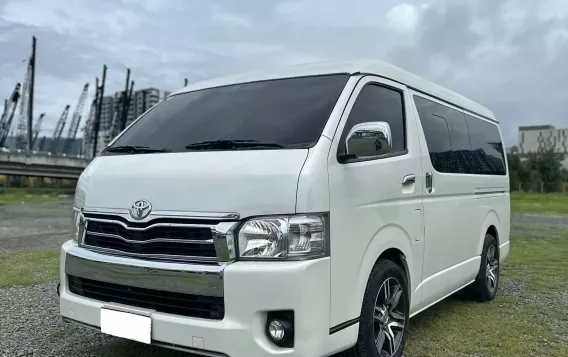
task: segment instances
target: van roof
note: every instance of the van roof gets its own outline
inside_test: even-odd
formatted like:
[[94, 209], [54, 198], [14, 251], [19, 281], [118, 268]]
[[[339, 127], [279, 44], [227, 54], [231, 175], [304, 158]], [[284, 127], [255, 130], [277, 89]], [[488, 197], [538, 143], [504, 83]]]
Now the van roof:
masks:
[[173, 95], [198, 90], [241, 83], [284, 78], [331, 74], [346, 73], [351, 75], [356, 74], [371, 74], [386, 78], [403, 84], [414, 90], [424, 93], [491, 120], [496, 121], [495, 117], [489, 109], [463, 96], [412, 73], [385, 62], [377, 60], [363, 60], [359, 61], [321, 62], [289, 66], [264, 71], [248, 72], [214, 78], [192, 83], [180, 90], [171, 94]]

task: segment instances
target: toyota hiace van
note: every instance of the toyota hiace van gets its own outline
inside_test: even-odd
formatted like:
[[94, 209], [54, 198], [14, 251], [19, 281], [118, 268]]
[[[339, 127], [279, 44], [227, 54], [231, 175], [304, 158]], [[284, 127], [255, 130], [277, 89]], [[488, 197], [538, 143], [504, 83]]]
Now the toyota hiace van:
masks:
[[386, 63], [367, 61], [294, 66], [275, 71], [237, 75], [196, 83], [170, 95], [131, 124], [92, 161], [78, 180], [73, 209], [73, 236], [61, 247], [60, 312], [62, 319], [120, 337], [208, 356], [252, 357], [271, 356], [328, 356], [343, 351], [350, 356], [401, 356], [408, 336], [410, 318], [450, 295], [463, 290], [472, 300], [491, 301], [498, 292], [500, 264], [509, 253], [510, 208], [507, 163], [498, 122], [490, 110], [449, 90]]

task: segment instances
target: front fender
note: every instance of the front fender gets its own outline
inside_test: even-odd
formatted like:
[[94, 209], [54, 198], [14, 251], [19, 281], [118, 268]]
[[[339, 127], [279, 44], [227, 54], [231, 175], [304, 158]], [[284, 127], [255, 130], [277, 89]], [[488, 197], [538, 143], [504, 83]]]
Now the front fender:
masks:
[[361, 307], [368, 280], [372, 269], [378, 259], [383, 253], [389, 249], [396, 249], [401, 252], [405, 256], [410, 278], [410, 292], [414, 291], [414, 286], [420, 278], [412, 275], [415, 270], [413, 264], [413, 258], [411, 246], [412, 239], [410, 234], [400, 226], [392, 224], [381, 227], [372, 238], [369, 243], [360, 264], [355, 296], [356, 298], [356, 306]]

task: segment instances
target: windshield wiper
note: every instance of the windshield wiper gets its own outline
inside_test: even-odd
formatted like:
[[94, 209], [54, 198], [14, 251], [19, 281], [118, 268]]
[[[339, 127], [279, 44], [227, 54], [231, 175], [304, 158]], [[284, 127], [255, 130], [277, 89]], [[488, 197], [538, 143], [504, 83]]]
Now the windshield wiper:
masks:
[[221, 150], [233, 150], [253, 148], [285, 148], [281, 145], [273, 142], [262, 142], [254, 140], [216, 140], [214, 141], [206, 141], [194, 143], [185, 146], [185, 149], [190, 150], [216, 149]]
[[107, 152], [122, 153], [138, 154], [139, 153], [153, 153], [170, 152], [170, 150], [164, 149], [158, 149], [152, 148], [145, 146], [137, 146], [126, 145], [122, 146], [118, 146], [112, 147], [106, 149]]

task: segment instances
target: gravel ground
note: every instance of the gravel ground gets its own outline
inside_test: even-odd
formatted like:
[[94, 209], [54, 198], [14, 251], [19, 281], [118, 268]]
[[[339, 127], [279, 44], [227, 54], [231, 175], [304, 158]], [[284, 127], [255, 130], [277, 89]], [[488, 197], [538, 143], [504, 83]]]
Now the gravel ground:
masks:
[[190, 357], [190, 354], [118, 339], [78, 325], [61, 322], [59, 318], [59, 308], [56, 290], [57, 283], [52, 283], [26, 287], [15, 287], [0, 289], [0, 300], [2, 304], [0, 311], [0, 357], [20, 356], [47, 357], [70, 356], [85, 357], [90, 356], [94, 357], [115, 355], [107, 349], [111, 344], [117, 356], [169, 357], [180, 356]]
[[560, 229], [568, 230], [568, 216], [563, 216], [539, 215], [520, 213], [513, 213], [511, 216], [511, 226], [536, 227], [540, 227]]
[[[116, 339], [85, 328], [59, 321], [58, 300], [56, 293], [56, 283], [25, 287], [17, 287], [0, 289], [0, 357], [25, 356], [110, 356], [108, 346], [112, 344], [114, 353], [125, 356], [189, 356], [188, 354]], [[67, 239], [69, 232], [68, 228], [71, 203], [67, 201], [27, 205], [18, 205], [0, 206], [0, 259], [2, 253], [31, 250], [57, 249]], [[568, 217], [538, 216], [525, 214], [512, 214], [512, 226], [544, 227], [568, 229]], [[503, 280], [500, 289], [500, 295], [511, 297], [525, 297], [532, 300], [527, 294], [527, 289], [519, 281]], [[568, 292], [564, 292], [553, 303], [568, 303]], [[562, 325], [560, 331], [566, 331], [568, 327]], [[541, 238], [535, 229], [535, 238]], [[527, 230], [526, 234], [533, 235], [531, 230]]]

